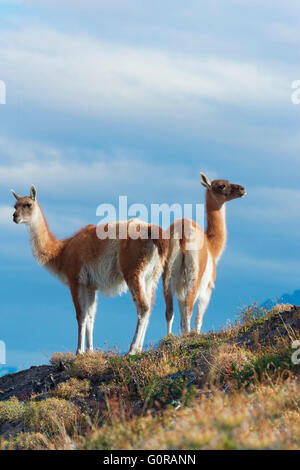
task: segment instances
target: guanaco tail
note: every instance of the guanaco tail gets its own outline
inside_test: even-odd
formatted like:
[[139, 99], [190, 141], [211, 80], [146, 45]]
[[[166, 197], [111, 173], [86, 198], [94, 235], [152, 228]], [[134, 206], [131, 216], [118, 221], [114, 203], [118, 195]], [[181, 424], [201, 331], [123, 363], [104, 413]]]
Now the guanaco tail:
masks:
[[222, 254], [226, 243], [225, 203], [238, 198], [245, 196], [246, 192], [243, 186], [233, 184], [226, 180], [215, 180], [211, 182], [204, 174], [200, 173], [201, 183], [206, 189], [206, 206], [207, 226], [205, 231], [191, 219], [178, 219], [169, 228], [170, 237], [168, 254], [163, 276], [163, 283], [166, 308], [167, 334], [171, 333], [174, 316], [174, 293], [178, 301], [181, 320], [181, 329], [183, 333], [190, 332], [192, 314], [195, 302], [198, 301], [194, 327], [195, 331], [200, 333], [204, 315], [210, 300], [216, 277], [216, 265]]
[[[149, 320], [155, 290], [160, 276], [162, 272], [168, 249], [168, 241], [162, 236], [163, 232], [161, 228], [135, 219], [97, 226], [88, 225], [69, 238], [58, 241], [50, 231], [46, 219], [38, 202], [36, 188], [32, 185], [29, 196], [23, 197], [12, 191], [16, 201], [13, 219], [17, 224], [23, 223], [28, 226], [33, 254], [39, 264], [58, 277], [60, 281], [69, 287], [75, 308], [78, 325], [78, 339], [77, 354], [93, 350], [93, 331], [97, 302], [97, 290], [106, 296], [114, 296], [124, 293], [128, 288], [136, 307], [138, 319], [136, 329], [129, 353], [133, 354], [142, 350], [146, 331]], [[102, 229], [102, 233], [114, 228], [115, 238], [107, 238], [103, 239], [98, 237], [98, 229]], [[148, 238], [139, 236], [140, 231], [149, 234]], [[129, 233], [136, 233], [138, 237], [131, 237]], [[156, 233], [157, 237], [151, 239], [151, 233]]]

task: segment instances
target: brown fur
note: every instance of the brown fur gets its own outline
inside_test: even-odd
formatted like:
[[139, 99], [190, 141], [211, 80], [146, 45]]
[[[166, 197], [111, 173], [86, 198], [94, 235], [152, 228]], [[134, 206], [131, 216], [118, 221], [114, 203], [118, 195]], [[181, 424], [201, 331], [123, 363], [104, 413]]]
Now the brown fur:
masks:
[[[218, 260], [221, 255], [226, 243], [226, 234], [225, 215], [223, 212], [223, 205], [227, 202], [245, 195], [245, 190], [241, 185], [232, 184], [225, 180], [215, 180], [211, 183], [205, 175], [201, 175], [202, 183], [207, 189], [206, 194], [206, 203], [207, 225], [205, 232], [202, 228], [193, 221], [188, 219], [178, 219], [169, 227], [170, 239], [168, 255], [163, 276], [164, 295], [166, 304], [166, 318], [169, 325], [174, 315], [173, 300], [173, 296], [181, 277], [188, 275], [191, 280], [191, 284], [187, 293], [184, 301], [180, 300], [179, 304], [184, 303], [184, 309], [186, 313], [187, 320], [187, 325], [189, 325], [195, 302], [199, 294], [200, 285], [207, 265], [208, 253], [211, 254], [213, 266], [211, 280], [208, 289], [212, 290], [216, 277], [216, 265]], [[189, 246], [191, 238], [191, 234], [194, 229], [196, 236], [196, 242], [190, 253], [198, 251], [197, 266], [193, 266], [192, 262], [188, 261]], [[175, 240], [178, 236], [178, 232], [182, 234], [179, 240], [179, 249], [181, 254], [176, 254], [178, 249]], [[174, 268], [177, 259], [179, 264], [181, 258], [181, 267]], [[172, 276], [178, 276], [178, 280], [172, 280]], [[187, 274], [183, 274], [189, 271], [191, 271]]]
[[[22, 197], [13, 192], [17, 200], [15, 207], [14, 220], [17, 224], [23, 222], [29, 225], [30, 229], [33, 252], [38, 262], [59, 276], [69, 286], [77, 316], [79, 337], [82, 327], [82, 311], [79, 297], [81, 286], [85, 288], [85, 295], [94, 300], [97, 287], [92, 278], [86, 277], [84, 284], [80, 276], [83, 266], [92, 267], [95, 262], [105, 255], [105, 251], [113, 241], [109, 239], [100, 239], [97, 234], [97, 227], [89, 225], [81, 229], [71, 237], [63, 240], [57, 240], [50, 231], [44, 215], [36, 200], [36, 192], [35, 187], [31, 197]], [[129, 226], [133, 221], [125, 222], [127, 231], [124, 239], [119, 239], [120, 233], [120, 223], [115, 223], [118, 245], [111, 245], [117, 248], [116, 259], [119, 264], [122, 275], [128, 286], [137, 307], [139, 321], [145, 314], [149, 315], [156, 285], [167, 256], [168, 242], [165, 238], [163, 230], [159, 227], [142, 223], [138, 228], [137, 233], [143, 227], [146, 231], [147, 236], [151, 235], [152, 230], [159, 235], [157, 239], [143, 239], [142, 234], [135, 240], [129, 237]], [[141, 275], [147, 267], [155, 249], [157, 249], [159, 257], [159, 266], [154, 266], [152, 294], [150, 300], [145, 298], [141, 279]], [[116, 276], [119, 271], [117, 266], [113, 266], [109, 269], [116, 269]], [[107, 232], [107, 224], [102, 226]]]

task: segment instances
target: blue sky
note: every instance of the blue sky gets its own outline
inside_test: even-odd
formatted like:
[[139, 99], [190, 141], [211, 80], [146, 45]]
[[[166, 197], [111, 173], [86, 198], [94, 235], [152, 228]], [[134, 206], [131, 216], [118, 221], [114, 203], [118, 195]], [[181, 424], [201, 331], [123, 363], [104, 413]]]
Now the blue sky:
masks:
[[[300, 283], [299, 217], [300, 195], [299, 179], [300, 167], [300, 107], [291, 103], [291, 83], [300, 78], [299, 62], [300, 40], [298, 1], [235, 0], [206, 2], [193, 0], [184, 3], [174, 0], [143, 2], [135, 0], [87, 1], [72, 0], [14, 1], [0, 3], [0, 79], [6, 82], [8, 104], [0, 106], [0, 273], [1, 281], [0, 338], [6, 342], [8, 361], [22, 367], [47, 360], [52, 352], [74, 350], [76, 343], [76, 320], [68, 290], [37, 265], [30, 251], [28, 235], [24, 226], [16, 226], [11, 219], [13, 200], [9, 191], [11, 187], [21, 194], [28, 193], [32, 182], [37, 186], [39, 201], [54, 233], [60, 237], [67, 236], [86, 223], [97, 223], [96, 208], [101, 203], [116, 203], [119, 195], [127, 195], [129, 203], [202, 203], [205, 191], [199, 184], [199, 171], [245, 185], [248, 191], [246, 199], [231, 202], [227, 207], [228, 235], [227, 248], [219, 264], [215, 291], [204, 321], [204, 329], [216, 328], [235, 316], [240, 306], [296, 290]], [[136, 314], [128, 294], [116, 299], [99, 299], [95, 328], [95, 343], [100, 346], [118, 346], [124, 351], [130, 342], [135, 328]], [[160, 285], [146, 338], [146, 343], [155, 342], [165, 334], [164, 307]], [[178, 314], [174, 328], [178, 332]]]

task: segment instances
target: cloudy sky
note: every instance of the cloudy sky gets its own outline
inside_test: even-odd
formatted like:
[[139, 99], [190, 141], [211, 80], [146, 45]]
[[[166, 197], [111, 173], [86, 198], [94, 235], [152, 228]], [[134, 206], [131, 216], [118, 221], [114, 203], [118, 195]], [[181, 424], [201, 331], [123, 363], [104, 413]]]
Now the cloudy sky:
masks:
[[[119, 195], [128, 195], [128, 203], [202, 203], [205, 191], [199, 184], [199, 171], [245, 185], [248, 191], [246, 199], [231, 202], [227, 207], [228, 245], [219, 266], [215, 291], [204, 321], [205, 330], [225, 324], [227, 319], [234, 319], [239, 307], [300, 288], [300, 182], [300, 105], [291, 104], [292, 81], [300, 79], [299, 54], [300, 49], [299, 2], [272, 0], [197, 0], [181, 1], [99, 0], [40, 0], [0, 1], [0, 79], [7, 84], [7, 105], [0, 105], [0, 273], [1, 279], [0, 338], [6, 342], [8, 362], [21, 366], [46, 361], [51, 352], [73, 350], [76, 344], [76, 320], [68, 290], [37, 265], [31, 254], [26, 227], [13, 224], [11, 219], [13, 200], [9, 190], [12, 186], [18, 193], [28, 194], [31, 183], [36, 184], [40, 203], [55, 234], [60, 237], [68, 235], [87, 223], [97, 223], [96, 208], [101, 203], [116, 203]], [[131, 299], [127, 295], [116, 299], [100, 299], [95, 328], [95, 343], [102, 347], [118, 345], [124, 351], [130, 342], [135, 328], [136, 316]], [[146, 339], [146, 343], [157, 342], [165, 333], [164, 308], [160, 286]]]

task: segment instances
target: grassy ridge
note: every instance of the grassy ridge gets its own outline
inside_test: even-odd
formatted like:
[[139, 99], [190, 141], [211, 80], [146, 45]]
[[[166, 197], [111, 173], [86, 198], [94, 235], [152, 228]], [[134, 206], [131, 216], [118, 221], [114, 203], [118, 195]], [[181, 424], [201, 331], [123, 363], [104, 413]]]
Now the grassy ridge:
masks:
[[55, 367], [66, 369], [66, 379], [56, 385], [47, 393], [34, 395], [22, 401], [13, 396], [8, 400], [0, 401], [0, 449], [257, 449], [300, 449], [300, 396], [299, 367], [291, 362], [291, 344], [300, 334], [300, 310], [289, 305], [277, 306], [268, 312], [254, 305], [242, 311], [239, 321], [216, 333], [212, 332], [205, 335], [190, 334], [184, 337], [169, 336], [163, 339], [158, 348], [133, 356], [121, 356], [115, 351], [91, 353], [76, 357], [71, 353], [54, 355], [51, 360]]

